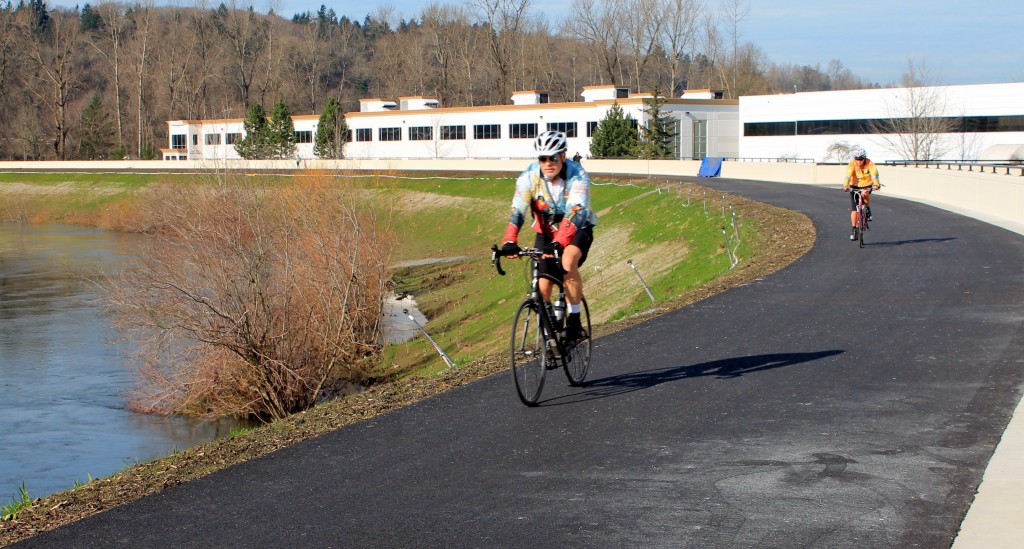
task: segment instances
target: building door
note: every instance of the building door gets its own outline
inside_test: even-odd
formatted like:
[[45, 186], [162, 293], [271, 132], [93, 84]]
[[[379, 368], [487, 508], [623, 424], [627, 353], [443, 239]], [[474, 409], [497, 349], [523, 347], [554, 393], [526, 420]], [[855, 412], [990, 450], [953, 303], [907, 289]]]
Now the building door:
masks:
[[707, 120], [693, 120], [692, 124], [693, 136], [692, 134], [693, 150], [692, 159], [697, 160], [704, 159], [707, 155]]

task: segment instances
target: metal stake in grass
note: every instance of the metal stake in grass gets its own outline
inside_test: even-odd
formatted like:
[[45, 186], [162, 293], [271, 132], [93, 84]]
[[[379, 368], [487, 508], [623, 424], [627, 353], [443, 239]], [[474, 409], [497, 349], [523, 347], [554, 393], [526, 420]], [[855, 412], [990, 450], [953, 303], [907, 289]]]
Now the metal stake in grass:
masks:
[[649, 287], [633, 263], [631, 259], [627, 260], [627, 262], [631, 267], [640, 281], [649, 297], [651, 299], [652, 303], [656, 302], [655, 296], [654, 296]]
[[408, 309], [403, 309], [403, 313], [415, 324], [435, 348], [447, 365], [449, 367], [453, 367], [456, 365], [453, 361], [442, 349], [438, 344], [415, 319], [409, 312]]
[[738, 260], [733, 253], [729, 235], [724, 225], [721, 228], [725, 242], [725, 246], [730, 262], [730, 269], [734, 268], [738, 264]]

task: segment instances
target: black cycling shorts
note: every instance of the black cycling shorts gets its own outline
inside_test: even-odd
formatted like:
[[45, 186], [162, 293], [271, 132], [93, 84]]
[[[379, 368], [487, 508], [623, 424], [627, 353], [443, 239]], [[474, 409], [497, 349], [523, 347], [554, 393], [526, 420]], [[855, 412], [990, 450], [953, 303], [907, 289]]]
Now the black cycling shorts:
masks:
[[[856, 211], [856, 199], [855, 192], [851, 189], [858, 189], [862, 190], [862, 187], [854, 187], [850, 186], [851, 191], [848, 193], [850, 196], [850, 200], [851, 206], [850, 211]], [[866, 194], [871, 194], [872, 191], [870, 187]]]
[[[578, 266], [582, 266], [587, 258], [589, 250], [593, 242], [593, 226], [587, 228], [578, 230], [573, 237], [571, 244], [579, 247], [582, 252]], [[560, 261], [553, 258], [547, 258], [539, 263], [539, 272], [542, 274], [549, 274], [561, 281], [565, 271], [561, 266]], [[542, 249], [547, 244], [552, 241], [539, 232], [536, 236], [534, 247]]]

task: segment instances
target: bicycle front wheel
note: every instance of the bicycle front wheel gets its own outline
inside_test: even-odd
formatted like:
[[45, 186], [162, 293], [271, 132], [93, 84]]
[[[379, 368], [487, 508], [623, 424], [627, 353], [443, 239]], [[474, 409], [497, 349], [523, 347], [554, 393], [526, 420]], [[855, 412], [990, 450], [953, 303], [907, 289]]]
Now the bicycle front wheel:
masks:
[[547, 365], [547, 356], [540, 318], [534, 301], [528, 300], [521, 304], [514, 318], [511, 337], [510, 362], [515, 387], [521, 401], [528, 406], [536, 406], [544, 384]]
[[567, 342], [571, 347], [563, 361], [564, 370], [570, 385], [577, 386], [583, 383], [589, 371], [592, 347], [592, 336], [589, 310], [585, 297], [581, 302], [580, 320], [582, 327], [582, 338], [574, 342]]

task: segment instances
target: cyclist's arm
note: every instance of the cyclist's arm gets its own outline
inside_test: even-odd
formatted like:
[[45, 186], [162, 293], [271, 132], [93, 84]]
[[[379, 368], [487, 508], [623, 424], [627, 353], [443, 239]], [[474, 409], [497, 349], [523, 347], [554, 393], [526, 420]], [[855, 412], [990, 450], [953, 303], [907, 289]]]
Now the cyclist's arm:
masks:
[[555, 237], [555, 241], [564, 247], [568, 246], [576, 232], [592, 223], [592, 214], [590, 204], [590, 179], [586, 171], [581, 170], [570, 177], [568, 183], [569, 192], [566, 203], [566, 211]]
[[503, 239], [503, 243], [511, 242], [516, 244], [518, 240], [518, 233], [522, 226], [525, 220], [525, 215], [529, 207], [529, 204], [532, 199], [532, 188], [531, 169], [535, 167], [533, 164], [521, 173], [517, 180], [511, 207], [511, 215]]
[[842, 189], [845, 193], [849, 188], [854, 175], [855, 168], [852, 162], [847, 164], [846, 171], [846, 175], [844, 180]]

